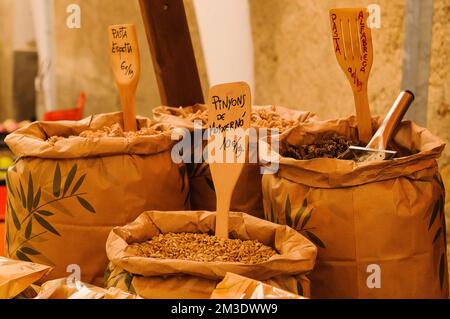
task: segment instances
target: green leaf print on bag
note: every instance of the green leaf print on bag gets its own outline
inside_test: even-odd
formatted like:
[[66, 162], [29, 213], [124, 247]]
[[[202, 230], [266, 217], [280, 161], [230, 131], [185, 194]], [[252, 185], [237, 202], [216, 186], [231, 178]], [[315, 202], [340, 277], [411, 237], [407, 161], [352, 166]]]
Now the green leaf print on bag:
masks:
[[[43, 235], [60, 236], [61, 238], [61, 234], [53, 224], [51, 220], [59, 210], [56, 204], [70, 200], [77, 199], [78, 203], [89, 213], [95, 213], [95, 209], [84, 196], [88, 193], [79, 192], [85, 180], [86, 175], [77, 178], [78, 165], [74, 164], [67, 174], [64, 181], [59, 163], [57, 163], [55, 169], [52, 182], [49, 190], [43, 189], [41, 185], [36, 192], [32, 172], [28, 173], [28, 181], [23, 181], [19, 179], [19, 188], [15, 188], [9, 175], [7, 178], [8, 195], [7, 206], [7, 213], [13, 224], [16, 230], [15, 234], [10, 234], [11, 229], [7, 226], [6, 233], [6, 249], [8, 256], [12, 256], [24, 261], [33, 261], [32, 257], [47, 263], [51, 262], [37, 250], [32, 246], [33, 242], [38, 242], [44, 240]], [[9, 174], [18, 173], [12, 169]], [[22, 185], [27, 185], [26, 190]]]
[[281, 223], [280, 222], [277, 217], [283, 215], [285, 218], [285, 224], [292, 228], [296, 230], [306, 237], [317, 246], [324, 249], [327, 247], [322, 240], [312, 231], [316, 228], [308, 228], [308, 223], [313, 216], [314, 208], [308, 208], [308, 204], [307, 197], [303, 199], [301, 207], [295, 211], [295, 215], [292, 214], [292, 206], [289, 194], [286, 197], [284, 208], [284, 214], [277, 214], [274, 212], [273, 203], [271, 203], [269, 216], [265, 216], [266, 220], [277, 223]]
[[[447, 246], [446, 237], [446, 225], [444, 208], [445, 198], [445, 189], [444, 184], [440, 175], [436, 174], [434, 177], [435, 185], [438, 186], [439, 196], [433, 206], [432, 212], [427, 226], [429, 231], [432, 231], [433, 227], [436, 223], [436, 221], [440, 221], [437, 225], [440, 227], [434, 232], [433, 241], [434, 249], [438, 249], [441, 247], [443, 247], [442, 251], [437, 254], [439, 258], [436, 262], [439, 279], [440, 289], [443, 290], [445, 282], [446, 262], [445, 263]], [[439, 247], [439, 239], [442, 239], [443, 244]]]
[[133, 279], [133, 275], [122, 269], [116, 268], [110, 263], [107, 268], [105, 272], [104, 279], [106, 287], [115, 287], [131, 293], [133, 294], [137, 294], [135, 289], [132, 283]]

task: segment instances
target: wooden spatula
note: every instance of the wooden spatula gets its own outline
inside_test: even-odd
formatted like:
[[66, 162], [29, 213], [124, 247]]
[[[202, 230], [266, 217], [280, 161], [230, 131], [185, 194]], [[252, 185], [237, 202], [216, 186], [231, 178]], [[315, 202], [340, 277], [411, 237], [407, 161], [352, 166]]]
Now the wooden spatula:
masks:
[[332, 33], [336, 57], [342, 69], [346, 75], [351, 85], [354, 96], [358, 126], [359, 139], [366, 144], [371, 140], [372, 134], [371, 115], [368, 101], [367, 84], [373, 61], [373, 49], [372, 44], [371, 29], [367, 26], [368, 12], [366, 8], [339, 8], [330, 10], [330, 14]]
[[[229, 133], [239, 128], [245, 131], [250, 127], [251, 113], [251, 93], [248, 84], [241, 82], [235, 83], [223, 84], [212, 87], [209, 92], [208, 107], [208, 123], [210, 130], [210, 137], [208, 147], [208, 156], [214, 155], [215, 159], [219, 161], [208, 158], [211, 173], [216, 193], [217, 210], [216, 219], [216, 236], [220, 238], [228, 238], [228, 218], [231, 199], [235, 186], [244, 166], [248, 149], [248, 139], [247, 135], [230, 138]], [[223, 161], [219, 160], [223, 157]]]
[[116, 83], [119, 90], [124, 117], [124, 131], [137, 131], [135, 104], [135, 95], [140, 76], [140, 57], [138, 44], [135, 26], [130, 24], [123, 24], [121, 25], [114, 25], [109, 27], [109, 36], [111, 59], [112, 67]]

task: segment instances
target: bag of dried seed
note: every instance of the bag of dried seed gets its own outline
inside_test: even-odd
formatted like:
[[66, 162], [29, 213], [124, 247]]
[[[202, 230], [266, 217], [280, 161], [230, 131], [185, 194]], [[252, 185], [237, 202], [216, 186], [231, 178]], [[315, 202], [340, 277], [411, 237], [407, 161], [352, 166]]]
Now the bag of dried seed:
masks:
[[[255, 163], [246, 163], [235, 188], [231, 203], [231, 209], [235, 211], [241, 211], [258, 217], [262, 217], [262, 203], [261, 182], [260, 165]], [[288, 133], [290, 129], [299, 124], [307, 121], [317, 119], [314, 113], [286, 108], [278, 106], [253, 106], [251, 122], [252, 127], [257, 129], [262, 128], [278, 128], [282, 137]], [[209, 166], [205, 163], [187, 165], [190, 187], [190, 197], [192, 209], [214, 211], [216, 208], [216, 197]], [[207, 106], [200, 104], [187, 107], [173, 107], [161, 106], [153, 110], [154, 119], [174, 126], [189, 129], [192, 133], [194, 130], [194, 121], [200, 121], [203, 126], [203, 130], [207, 128], [208, 119]]]
[[135, 219], [144, 210], [150, 209], [169, 210], [188, 208], [188, 183], [184, 165], [174, 164], [171, 158], [171, 149], [175, 141], [171, 141], [171, 132], [169, 127], [145, 118], [137, 118], [139, 132], [127, 133], [122, 130], [122, 113], [114, 113], [92, 116], [81, 121], [36, 122], [9, 135], [6, 141], [18, 159], [8, 172], [7, 184], [8, 190], [6, 225], [6, 254], [11, 258], [33, 261], [55, 267], [48, 280], [67, 276], [67, 266], [80, 267], [82, 281], [89, 283], [102, 284], [104, 270], [108, 262], [104, 248], [108, 234], [114, 226], [123, 225]]
[[153, 211], [143, 213], [133, 222], [125, 226], [114, 228], [109, 235], [106, 248], [110, 264], [105, 274], [105, 286], [116, 287], [139, 295], [145, 298], [181, 298], [186, 299], [209, 298], [218, 283], [230, 272], [258, 280], [295, 294], [309, 295], [309, 282], [306, 276], [313, 268], [316, 254], [316, 247], [308, 240], [289, 227], [279, 225], [242, 213], [230, 213], [230, 240], [221, 240], [214, 236], [215, 220], [215, 213], [202, 211], [188, 211], [168, 212]]
[[[437, 161], [444, 147], [444, 142], [427, 130], [407, 121], [403, 122], [388, 149], [399, 151], [397, 157], [392, 160], [360, 162], [336, 159], [349, 145], [358, 144], [355, 117], [345, 119], [311, 122], [293, 129], [281, 143], [280, 169], [276, 175], [265, 175], [262, 182], [264, 199], [265, 219], [291, 226], [319, 246], [316, 265], [310, 277], [312, 298], [448, 298], [448, 277], [446, 250], [444, 204], [444, 187], [438, 171]], [[381, 123], [374, 120], [374, 128]]]

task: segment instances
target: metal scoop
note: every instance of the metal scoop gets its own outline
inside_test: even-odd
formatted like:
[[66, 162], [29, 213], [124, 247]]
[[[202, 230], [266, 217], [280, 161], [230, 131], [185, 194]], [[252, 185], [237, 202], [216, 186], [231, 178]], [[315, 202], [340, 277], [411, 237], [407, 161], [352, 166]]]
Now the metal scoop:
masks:
[[388, 144], [410, 106], [414, 100], [414, 94], [410, 91], [402, 91], [394, 103], [383, 122], [371, 140], [366, 147], [350, 146], [351, 147], [338, 158], [343, 159], [352, 159], [361, 162], [377, 160], [385, 160], [393, 158], [397, 152], [390, 150], [386, 150]]

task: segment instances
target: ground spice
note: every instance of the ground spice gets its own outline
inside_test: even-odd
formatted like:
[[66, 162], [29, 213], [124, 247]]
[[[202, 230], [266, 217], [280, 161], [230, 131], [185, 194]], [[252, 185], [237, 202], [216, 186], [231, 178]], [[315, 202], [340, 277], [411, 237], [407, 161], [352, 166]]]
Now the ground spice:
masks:
[[155, 236], [149, 241], [143, 243], [130, 245], [136, 250], [138, 256], [151, 258], [188, 260], [202, 262], [231, 262], [247, 264], [256, 264], [264, 262], [268, 260], [273, 256], [277, 254], [275, 250], [255, 240], [225, 239], [220, 239], [217, 237], [206, 234], [198, 233], [168, 233]]
[[359, 145], [358, 141], [336, 134], [319, 139], [312, 144], [296, 146], [286, 143], [284, 147], [285, 149], [283, 153], [283, 156], [300, 160], [307, 160], [317, 158], [337, 158], [342, 154], [352, 145]]

